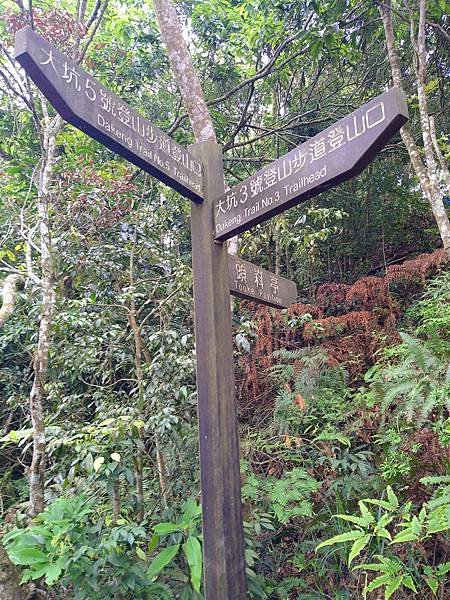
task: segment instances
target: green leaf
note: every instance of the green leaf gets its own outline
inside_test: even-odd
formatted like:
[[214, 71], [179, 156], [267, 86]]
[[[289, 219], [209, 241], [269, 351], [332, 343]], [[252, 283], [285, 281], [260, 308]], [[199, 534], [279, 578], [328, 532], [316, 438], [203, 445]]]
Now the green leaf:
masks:
[[186, 541], [183, 547], [188, 563], [190, 570], [192, 587], [198, 592], [200, 591], [202, 568], [202, 554], [200, 542], [195, 536], [189, 536]]
[[382, 564], [378, 563], [363, 563], [365, 564], [358, 565], [352, 568], [352, 571], [359, 570], [357, 569], [362, 569], [372, 571], [378, 571], [382, 572], [385, 571]]
[[318, 435], [313, 441], [332, 441], [336, 440], [350, 448], [351, 442], [350, 438], [342, 434], [332, 431], [334, 432], [323, 432]]
[[187, 503], [181, 520], [184, 527], [188, 526], [194, 517], [201, 513], [201, 507], [197, 505], [197, 503], [194, 499], [190, 499]]
[[360, 530], [351, 530], [351, 531], [335, 536], [321, 543], [316, 547], [316, 551], [321, 548], [327, 546], [333, 545], [338, 543], [357, 540], [365, 535], [364, 531]]
[[100, 456], [101, 457], [97, 457], [93, 463], [93, 468], [95, 472], [98, 472], [105, 460], [104, 457]]
[[392, 539], [390, 532], [387, 529], [383, 528], [379, 528], [376, 533], [377, 537], [381, 537], [390, 540]]
[[[385, 585], [390, 584], [388, 583], [392, 581], [392, 576], [389, 574], [385, 574], [376, 578], [366, 586], [364, 592], [370, 592], [374, 590], [383, 585]], [[365, 568], [365, 566], [361, 564], [361, 567]]]
[[380, 519], [378, 520], [376, 528], [379, 529], [383, 529], [395, 519], [394, 515], [386, 513], [382, 515]]
[[338, 514], [336, 515], [332, 515], [336, 518], [338, 518], [342, 520], [354, 523], [362, 527], [367, 527], [371, 522], [370, 518], [364, 517], [359, 517], [352, 515]]
[[396, 507], [394, 507], [388, 502], [382, 500], [372, 499], [364, 499], [364, 502], [377, 506], [378, 506], [387, 510], [391, 511]]
[[146, 555], [144, 551], [141, 548], [137, 547], [136, 549], [136, 553], [137, 555], [140, 559], [145, 561], [146, 559]]
[[377, 558], [379, 558], [383, 566], [384, 571], [392, 575], [399, 573], [404, 566], [399, 560], [391, 558], [383, 557], [377, 554]]
[[437, 579], [433, 578], [425, 578], [425, 580], [427, 584], [435, 596], [438, 589], [439, 583]]
[[413, 533], [417, 536], [420, 536], [421, 526], [416, 516], [413, 516], [413, 518], [411, 524], [411, 528]]
[[350, 552], [348, 558], [348, 565], [349, 567], [354, 558], [356, 558], [364, 548], [369, 542], [371, 538], [371, 534], [368, 534], [356, 540], [353, 544]]
[[149, 579], [154, 579], [160, 572], [163, 568], [169, 564], [179, 551], [180, 545], [176, 544], [166, 548], [155, 557], [149, 567], [146, 574]]
[[92, 471], [94, 463], [93, 455], [90, 453], [89, 452], [84, 461], [84, 465], [87, 471], [90, 472]]
[[148, 554], [151, 555], [155, 549], [159, 541], [160, 537], [159, 535], [154, 535], [150, 540], [147, 549]]
[[24, 565], [28, 565], [40, 563], [48, 563], [48, 556], [39, 549], [35, 547], [20, 546], [14, 548], [9, 551], [9, 556], [11, 560], [14, 564]]
[[401, 532], [393, 539], [391, 543], [394, 544], [399, 543], [403, 543], [409, 541], [414, 541], [418, 539], [416, 535], [409, 529], [406, 530]]
[[375, 518], [365, 505], [363, 501], [359, 501], [358, 504], [359, 507], [363, 518], [368, 519], [370, 523], [371, 523], [375, 522]]
[[412, 590], [412, 591], [417, 592], [417, 591], [413, 578], [409, 575], [405, 575], [403, 578], [403, 585], [407, 587]]
[[352, 571], [360, 569], [383, 572], [384, 573], [391, 578], [395, 574], [399, 572], [404, 565], [398, 561], [393, 559], [385, 558], [379, 555], [374, 556], [381, 561], [378, 563], [366, 563], [353, 567]]
[[385, 600], [389, 600], [389, 599], [393, 594], [400, 586], [402, 584], [403, 576], [404, 575], [398, 575], [398, 576], [391, 580], [389, 584], [386, 586], [385, 593]]
[[23, 540], [24, 533], [24, 529], [17, 529], [17, 528], [10, 531], [11, 532], [5, 534], [2, 538], [2, 543], [3, 545], [7, 545], [10, 541], [20, 536]]
[[439, 565], [438, 564], [437, 570], [437, 574], [440, 576], [447, 574], [450, 570], [450, 562], [446, 562]]
[[28, 581], [38, 579], [45, 575], [48, 566], [46, 563], [45, 566], [37, 568], [39, 569], [32, 568], [34, 569], [27, 569], [23, 572], [22, 577], [20, 583], [22, 584], [28, 582]]
[[158, 524], [153, 527], [153, 529], [157, 534], [162, 535], [177, 532], [179, 532], [181, 529], [180, 525], [174, 523], [168, 522], [164, 522]]
[[65, 560], [58, 559], [56, 562], [49, 565], [46, 570], [45, 580], [48, 585], [54, 584], [60, 577], [63, 570]]
[[[429, 522], [427, 528], [427, 534], [437, 533], [439, 532], [448, 530], [450, 528], [450, 524], [443, 514], [438, 514], [437, 510], [432, 512], [432, 518], [430, 514]], [[439, 508], [445, 508], [444, 506]]]

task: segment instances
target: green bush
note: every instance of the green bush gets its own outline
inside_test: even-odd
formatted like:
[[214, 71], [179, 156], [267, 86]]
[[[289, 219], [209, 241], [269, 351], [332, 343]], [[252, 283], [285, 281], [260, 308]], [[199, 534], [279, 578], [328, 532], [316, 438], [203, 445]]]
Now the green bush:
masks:
[[[334, 517], [353, 524], [353, 529], [327, 539], [317, 546], [316, 551], [322, 548], [348, 542], [352, 542], [348, 555], [348, 568], [357, 558], [362, 557], [362, 562], [352, 568], [380, 574], [363, 588], [363, 596], [381, 586], [384, 590], [384, 596], [387, 600], [398, 590], [404, 587], [417, 593], [419, 588], [428, 587], [435, 596], [441, 585], [445, 585], [446, 576], [450, 569], [450, 562], [443, 562], [432, 565], [428, 564], [427, 557], [420, 550], [421, 545], [438, 535], [447, 535], [450, 530], [450, 476], [422, 479], [423, 483], [439, 485], [432, 499], [422, 505], [420, 511], [414, 511], [410, 501], [402, 505], [391, 487], [387, 486], [385, 495], [387, 499], [366, 499], [359, 502], [359, 515], [339, 514]], [[367, 505], [377, 507], [376, 511], [372, 512]], [[368, 562], [375, 558], [377, 562]]]
[[43, 578], [49, 587], [59, 581], [64, 584], [73, 586], [75, 600], [126, 599], [132, 597], [137, 599], [172, 598], [169, 588], [162, 594], [164, 586], [160, 586], [159, 596], [151, 595], [150, 581], [146, 573], [146, 556], [141, 547], [145, 547], [146, 533], [143, 527], [128, 523], [120, 518], [116, 526], [110, 528], [106, 526], [103, 519], [97, 518], [93, 503], [88, 501], [83, 497], [59, 498], [35, 518], [32, 524], [25, 528], [15, 528], [4, 536], [3, 543], [12, 562], [25, 568], [22, 579], [23, 582]]

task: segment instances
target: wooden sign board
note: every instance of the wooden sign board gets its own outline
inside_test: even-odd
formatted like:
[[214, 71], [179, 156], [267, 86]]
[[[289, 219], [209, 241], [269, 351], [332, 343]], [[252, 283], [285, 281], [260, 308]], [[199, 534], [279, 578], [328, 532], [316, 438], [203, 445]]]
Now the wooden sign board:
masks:
[[202, 202], [202, 167], [200, 161], [95, 79], [46, 40], [33, 31], [29, 26], [16, 33], [16, 58], [26, 72], [63, 118], [74, 126], [148, 173], [195, 202]]
[[220, 196], [214, 203], [215, 231], [215, 239], [223, 241], [252, 227], [360, 173], [375, 157], [380, 150], [408, 119], [408, 110], [404, 92], [397, 88], [391, 88], [301, 145]]
[[235, 296], [267, 305], [276, 308], [286, 308], [297, 300], [297, 288], [294, 282], [272, 273], [238, 257], [228, 255], [228, 268], [230, 293]]

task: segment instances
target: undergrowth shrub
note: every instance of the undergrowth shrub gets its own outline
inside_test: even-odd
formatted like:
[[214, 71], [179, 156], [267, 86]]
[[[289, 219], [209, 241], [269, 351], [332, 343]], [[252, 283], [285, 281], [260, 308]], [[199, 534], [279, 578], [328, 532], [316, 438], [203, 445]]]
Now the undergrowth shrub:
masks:
[[[425, 478], [423, 482], [437, 487], [431, 500], [421, 505], [420, 510], [414, 510], [411, 501], [401, 505], [400, 500], [389, 485], [381, 499], [370, 498], [359, 501], [359, 515], [351, 514], [338, 514], [333, 517], [352, 524], [353, 528], [324, 541], [317, 546], [316, 551], [323, 548], [352, 542], [347, 559], [348, 568], [352, 568], [352, 563], [358, 559], [360, 564], [353, 566], [352, 571], [359, 570], [379, 574], [366, 584], [362, 592], [363, 596], [379, 588], [383, 588], [385, 600], [389, 599], [399, 589], [409, 590], [423, 598], [429, 597], [430, 591], [435, 597], [439, 590], [443, 599], [445, 590], [449, 591], [447, 575], [450, 571], [450, 554], [448, 542], [450, 538], [450, 476]], [[434, 557], [430, 562], [430, 557], [423, 551], [430, 542], [434, 547]], [[446, 538], [447, 542], [442, 542], [442, 538]], [[375, 507], [374, 512], [368, 507]]]
[[408, 421], [414, 421], [418, 425], [422, 425], [429, 415], [434, 412], [439, 416], [446, 412], [450, 411], [450, 366], [448, 361], [436, 354], [419, 339], [404, 332], [400, 334], [403, 344], [396, 347], [394, 352], [390, 352], [392, 364], [384, 366], [377, 365], [366, 374], [366, 381], [370, 381], [375, 398], [380, 401], [382, 413], [386, 413], [392, 409], [403, 414]]
[[49, 587], [59, 581], [73, 585], [75, 600], [91, 599], [96, 600], [115, 598], [125, 598], [132, 594], [136, 598], [146, 599], [152, 597], [147, 595], [146, 586], [149, 582], [146, 576], [143, 562], [138, 561], [140, 547], [145, 541], [145, 528], [132, 524], [121, 521], [113, 528], [106, 527], [103, 519], [97, 517], [93, 503], [80, 496], [72, 498], [61, 497], [50, 505], [26, 528], [15, 528], [3, 537], [3, 543], [12, 562], [25, 568], [22, 581], [34, 580], [44, 577]]
[[320, 484], [304, 469], [294, 468], [279, 478], [268, 476], [261, 477], [253, 474], [248, 475], [242, 489], [243, 502], [268, 514], [280, 523], [284, 524], [297, 517], [311, 517], [313, 513], [312, 495], [320, 488]]
[[[401, 342], [396, 327], [405, 302], [413, 300], [423, 289], [426, 277], [443, 269], [448, 262], [448, 255], [441, 249], [433, 253], [421, 255], [414, 259], [387, 268], [385, 277], [365, 277], [351, 285], [341, 284], [326, 284], [319, 286], [316, 292], [316, 304], [294, 304], [283, 314], [278, 310], [260, 306], [254, 310], [252, 330], [256, 341], [252, 350], [241, 354], [240, 402], [244, 418], [251, 417], [253, 403], [266, 404], [268, 410], [273, 410], [270, 369], [278, 364], [281, 350], [294, 351], [313, 348], [324, 353], [329, 366], [345, 367], [351, 385], [361, 383], [364, 373], [377, 362], [380, 352], [386, 347]], [[419, 304], [407, 314], [408, 318], [416, 318], [422, 323], [417, 334], [421, 336], [426, 333], [431, 342], [438, 335], [440, 342], [435, 339], [434, 344], [442, 345], [433, 349], [441, 356], [448, 352], [449, 346], [443, 339], [449, 332], [448, 290], [450, 277], [449, 273], [444, 273]]]
[[[258, 556], [254, 561], [254, 598], [378, 598], [381, 590], [385, 598], [446, 598], [450, 591], [448, 587], [450, 535], [449, 472], [450, 459], [449, 390], [449, 323], [450, 273], [441, 273], [405, 312], [400, 313], [398, 300], [423, 289], [425, 275], [443, 266], [447, 258], [440, 252], [397, 266], [382, 283], [375, 278], [361, 284], [321, 290], [321, 306], [302, 305], [283, 316], [261, 308], [255, 327], [256, 335], [264, 334], [254, 352], [242, 354], [259, 395], [245, 398], [249, 412], [243, 415], [249, 431], [243, 445], [243, 454], [248, 463], [245, 484], [247, 516], [253, 523], [267, 518], [276, 530], [252, 529]], [[298, 469], [303, 470], [317, 482], [317, 488], [309, 497], [312, 507], [310, 515], [297, 515], [282, 522], [270, 506], [272, 500], [262, 481], [274, 487]], [[353, 309], [364, 309], [365, 315], [348, 312], [350, 299]], [[296, 582], [289, 592], [282, 584], [291, 580]], [[368, 305], [361, 303], [366, 293]], [[313, 550], [324, 541], [318, 553]]]

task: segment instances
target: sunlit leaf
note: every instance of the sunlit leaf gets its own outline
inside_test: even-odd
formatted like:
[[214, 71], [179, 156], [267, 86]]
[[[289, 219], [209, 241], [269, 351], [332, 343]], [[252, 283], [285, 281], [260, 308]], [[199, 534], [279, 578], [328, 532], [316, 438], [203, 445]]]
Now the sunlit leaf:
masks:
[[180, 545], [176, 544], [166, 548], [162, 551], [154, 558], [149, 567], [146, 574], [149, 579], [153, 579], [171, 562], [178, 552]]

